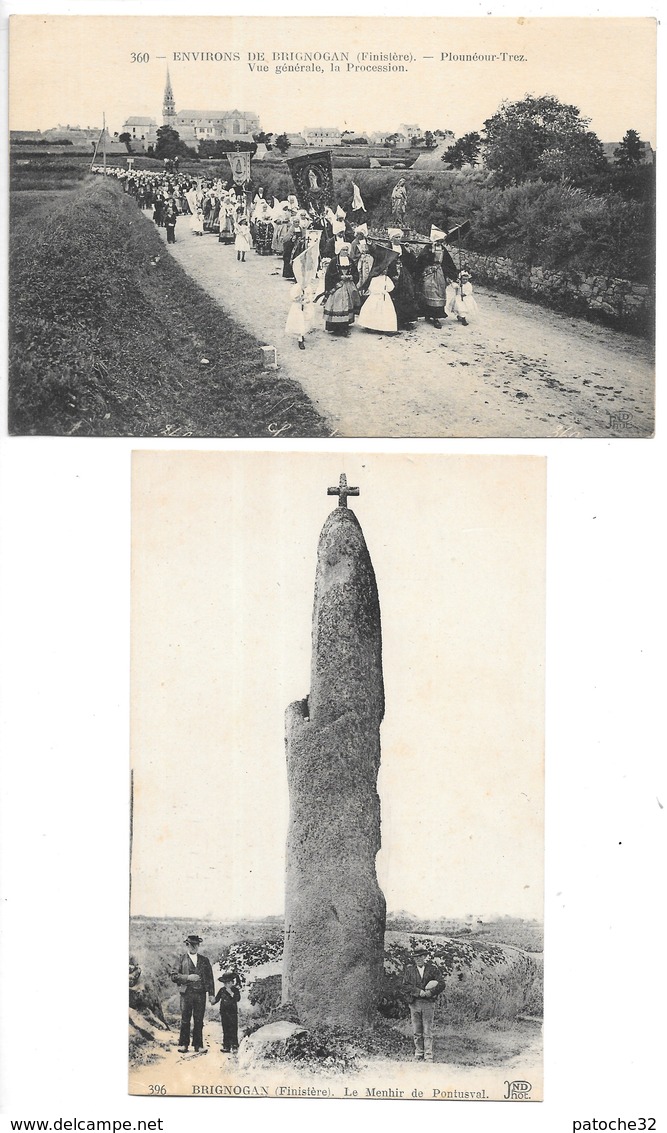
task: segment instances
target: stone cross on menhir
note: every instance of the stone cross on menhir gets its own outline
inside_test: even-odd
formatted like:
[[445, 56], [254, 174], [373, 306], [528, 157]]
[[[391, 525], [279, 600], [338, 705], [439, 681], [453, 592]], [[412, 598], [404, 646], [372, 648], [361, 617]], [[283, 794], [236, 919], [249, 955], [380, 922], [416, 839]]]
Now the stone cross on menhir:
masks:
[[339, 507], [347, 507], [347, 496], [359, 496], [360, 492], [359, 487], [348, 487], [346, 475], [341, 472], [338, 487], [330, 487], [326, 490], [328, 495], [336, 495], [339, 497], [338, 504]]

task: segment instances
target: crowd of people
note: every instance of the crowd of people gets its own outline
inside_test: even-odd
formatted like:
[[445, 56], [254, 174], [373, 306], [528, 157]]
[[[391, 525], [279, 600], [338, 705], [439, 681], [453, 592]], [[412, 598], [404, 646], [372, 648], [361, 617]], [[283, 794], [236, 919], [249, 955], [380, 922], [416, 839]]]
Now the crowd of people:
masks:
[[[479, 317], [470, 274], [455, 262], [447, 248], [447, 233], [432, 225], [429, 237], [418, 237], [395, 226], [380, 235], [371, 235], [359, 189], [355, 186], [350, 210], [326, 208], [322, 214], [302, 208], [295, 194], [282, 200], [266, 195], [263, 187], [192, 177], [174, 170], [159, 173], [107, 167], [106, 173], [119, 179], [123, 188], [143, 210], [151, 210], [155, 224], [166, 229], [167, 243], [175, 243], [177, 223], [193, 237], [215, 236], [221, 244], [233, 245], [240, 264], [252, 250], [259, 256], [276, 256], [282, 259], [282, 277], [294, 284], [284, 331], [304, 350], [307, 333], [317, 325], [320, 303], [326, 332], [347, 337], [355, 324], [365, 330], [393, 334], [412, 329], [421, 317], [437, 329], [450, 317], [465, 326]], [[405, 214], [407, 197], [403, 180], [391, 194], [394, 223]]]

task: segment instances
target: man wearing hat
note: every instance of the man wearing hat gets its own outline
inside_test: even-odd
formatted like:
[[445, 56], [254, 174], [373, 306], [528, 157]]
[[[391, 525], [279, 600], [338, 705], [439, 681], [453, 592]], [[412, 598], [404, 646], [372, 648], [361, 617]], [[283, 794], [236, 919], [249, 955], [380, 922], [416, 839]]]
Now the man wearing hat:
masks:
[[440, 972], [427, 958], [427, 949], [423, 944], [417, 943], [412, 947], [412, 959], [406, 966], [403, 978], [403, 988], [409, 1003], [415, 1050], [415, 1060], [433, 1061], [433, 1024], [435, 1008], [435, 999], [444, 986]]
[[199, 954], [199, 947], [203, 939], [194, 933], [185, 938], [186, 952], [179, 957], [178, 965], [171, 978], [180, 988], [181, 1021], [178, 1050], [182, 1053], [187, 1052], [190, 1044], [190, 1027], [192, 1019], [192, 1045], [195, 1052], [204, 1051], [203, 1034], [203, 1023], [206, 1005], [206, 996], [209, 995], [210, 1003], [214, 1002], [215, 989], [211, 963], [207, 957]]

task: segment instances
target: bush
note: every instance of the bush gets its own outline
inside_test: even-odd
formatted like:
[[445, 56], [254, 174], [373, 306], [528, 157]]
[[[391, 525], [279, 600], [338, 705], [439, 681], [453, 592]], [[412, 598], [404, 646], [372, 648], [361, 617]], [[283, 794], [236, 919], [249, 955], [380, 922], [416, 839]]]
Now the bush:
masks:
[[267, 1016], [280, 1007], [282, 992], [282, 978], [280, 974], [275, 974], [270, 976], [257, 979], [251, 984], [248, 994], [249, 1001], [253, 1006], [257, 1007], [262, 1015]]
[[291, 1035], [268, 1056], [273, 1060], [297, 1063], [300, 1068], [312, 1069], [321, 1072], [325, 1070], [340, 1072], [347, 1072], [357, 1069], [359, 1062], [359, 1054], [351, 1045], [349, 1036], [334, 1028], [322, 1027], [315, 1031], [307, 1031]]
[[278, 936], [259, 941], [244, 939], [234, 943], [223, 950], [218, 957], [217, 961], [223, 969], [227, 968], [237, 971], [240, 977], [244, 976], [249, 968], [258, 966], [279, 959], [283, 952], [283, 936]]

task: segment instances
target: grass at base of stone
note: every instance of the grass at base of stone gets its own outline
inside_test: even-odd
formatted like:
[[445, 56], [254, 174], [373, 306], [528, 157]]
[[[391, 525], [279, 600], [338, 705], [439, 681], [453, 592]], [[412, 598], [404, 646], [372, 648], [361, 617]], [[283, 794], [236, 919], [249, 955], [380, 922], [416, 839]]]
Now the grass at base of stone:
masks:
[[91, 178], [76, 193], [46, 193], [43, 203], [31, 194], [13, 205], [10, 256], [9, 432], [15, 434], [97, 436], [240, 437], [323, 437], [331, 432], [299, 385], [272, 372], [262, 371], [261, 343], [238, 325], [192, 280], [165, 250], [156, 228], [115, 184]]

